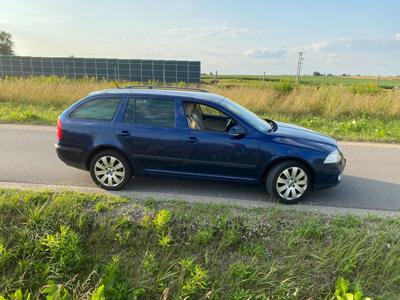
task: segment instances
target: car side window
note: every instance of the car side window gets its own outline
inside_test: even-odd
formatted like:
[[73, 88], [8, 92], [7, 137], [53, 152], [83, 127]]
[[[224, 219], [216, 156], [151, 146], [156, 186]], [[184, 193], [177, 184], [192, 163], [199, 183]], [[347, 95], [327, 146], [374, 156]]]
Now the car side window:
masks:
[[199, 104], [200, 109], [204, 117], [205, 116], [218, 116], [226, 118], [228, 118], [228, 116], [219, 110], [216, 109], [210, 106], [205, 105], [203, 104]]
[[152, 125], [156, 127], [161, 127], [168, 128], [175, 127], [175, 111], [176, 109], [175, 104], [175, 100], [167, 99], [131, 98], [128, 102], [124, 115], [124, 122], [126, 123], [148, 125]]
[[236, 121], [232, 119], [227, 115], [221, 111], [213, 107], [203, 104], [196, 103], [192, 102], [184, 102], [184, 109], [187, 122], [189, 128], [195, 130], [212, 131], [227, 132], [231, 126], [236, 125]]
[[120, 101], [120, 98], [97, 98], [88, 101], [79, 106], [71, 112], [69, 118], [80, 119], [85, 119], [106, 121], [110, 121], [113, 119]]

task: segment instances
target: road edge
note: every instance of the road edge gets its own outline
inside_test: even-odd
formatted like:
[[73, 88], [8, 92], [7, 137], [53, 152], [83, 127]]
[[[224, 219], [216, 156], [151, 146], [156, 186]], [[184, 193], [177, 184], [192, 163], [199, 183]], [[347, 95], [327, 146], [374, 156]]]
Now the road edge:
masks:
[[134, 199], [141, 200], [152, 199], [158, 201], [183, 201], [189, 203], [204, 203], [239, 206], [245, 208], [275, 208], [285, 210], [299, 211], [304, 212], [319, 213], [327, 215], [344, 215], [351, 214], [359, 216], [396, 217], [400, 217], [400, 211], [379, 210], [352, 208], [325, 206], [306, 204], [287, 205], [271, 202], [251, 200], [242, 200], [226, 198], [217, 198], [206, 196], [195, 196], [187, 195], [184, 197], [169, 193], [140, 192], [130, 191], [118, 191], [112, 192], [97, 188], [84, 187], [60, 185], [51, 185], [32, 183], [4, 182], [0, 182], [0, 188], [10, 189], [31, 190], [71, 191], [87, 193], [95, 193], [125, 197], [129, 199]]

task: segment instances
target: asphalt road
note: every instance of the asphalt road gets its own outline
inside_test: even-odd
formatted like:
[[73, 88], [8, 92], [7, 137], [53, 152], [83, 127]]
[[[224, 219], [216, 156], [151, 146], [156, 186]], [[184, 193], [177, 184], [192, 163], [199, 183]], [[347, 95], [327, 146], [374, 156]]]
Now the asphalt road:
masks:
[[[359, 143], [347, 143], [340, 143], [347, 160], [347, 164], [342, 182], [339, 186], [328, 190], [311, 193], [302, 205], [310, 205], [377, 210], [400, 211], [400, 145]], [[0, 125], [0, 183], [29, 184], [38, 184], [75, 187], [97, 188], [91, 180], [89, 173], [66, 166], [57, 157], [53, 146], [56, 139], [55, 127], [40, 126]], [[263, 186], [246, 185], [195, 180], [185, 180], [165, 178], [135, 178], [131, 184], [121, 194], [133, 196], [148, 196], [185, 199], [200, 198], [217, 200], [221, 199], [247, 203], [269, 201]]]

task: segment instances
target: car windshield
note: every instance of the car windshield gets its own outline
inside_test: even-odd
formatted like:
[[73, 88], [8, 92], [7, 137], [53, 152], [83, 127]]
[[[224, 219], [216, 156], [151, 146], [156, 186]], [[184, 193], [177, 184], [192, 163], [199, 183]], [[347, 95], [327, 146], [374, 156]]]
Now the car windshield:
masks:
[[240, 116], [242, 119], [253, 127], [259, 130], [259, 131], [266, 132], [270, 131], [272, 128], [270, 124], [264, 120], [262, 119], [252, 112], [238, 104], [226, 98], [221, 103], [228, 109], [234, 113]]

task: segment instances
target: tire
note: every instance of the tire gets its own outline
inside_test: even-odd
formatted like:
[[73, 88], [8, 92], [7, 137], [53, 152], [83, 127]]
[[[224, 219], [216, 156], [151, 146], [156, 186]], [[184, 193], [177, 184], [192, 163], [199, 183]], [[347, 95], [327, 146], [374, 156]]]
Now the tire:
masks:
[[119, 152], [115, 150], [104, 150], [93, 157], [90, 164], [90, 173], [93, 180], [98, 186], [104, 189], [109, 190], [120, 190], [131, 180], [132, 176], [132, 170], [129, 161]]
[[273, 199], [274, 200], [286, 204], [295, 204], [304, 199], [311, 187], [312, 179], [312, 175], [306, 165], [296, 161], [285, 161], [278, 164], [270, 170], [266, 179], [266, 187], [268, 192]]

